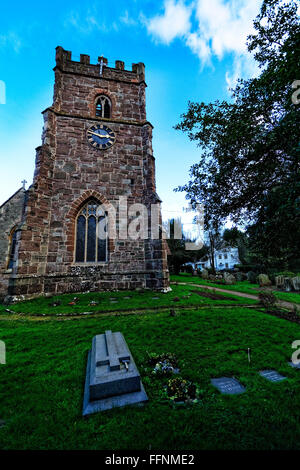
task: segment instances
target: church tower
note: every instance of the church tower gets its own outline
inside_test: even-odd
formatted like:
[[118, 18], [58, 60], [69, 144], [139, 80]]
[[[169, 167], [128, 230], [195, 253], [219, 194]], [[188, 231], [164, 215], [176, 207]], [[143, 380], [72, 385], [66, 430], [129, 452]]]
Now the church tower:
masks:
[[148, 288], [162, 290], [169, 286], [165, 241], [162, 239], [160, 201], [156, 193], [155, 180], [155, 161], [152, 150], [152, 126], [146, 119], [145, 92], [145, 68], [143, 63], [132, 64], [132, 70], [125, 70], [123, 61], [116, 61], [115, 67], [108, 67], [107, 59], [99, 57], [98, 64], [90, 64], [90, 56], [81, 54], [79, 62], [72, 60], [71, 52], [57, 46], [56, 53], [55, 80], [53, 105], [43, 111], [44, 123], [41, 146], [36, 149], [36, 164], [33, 183], [27, 192], [17, 225], [5, 232], [14, 234], [14, 247], [8, 241], [6, 253], [0, 252], [1, 274], [0, 295], [16, 298], [47, 294], [122, 289]]

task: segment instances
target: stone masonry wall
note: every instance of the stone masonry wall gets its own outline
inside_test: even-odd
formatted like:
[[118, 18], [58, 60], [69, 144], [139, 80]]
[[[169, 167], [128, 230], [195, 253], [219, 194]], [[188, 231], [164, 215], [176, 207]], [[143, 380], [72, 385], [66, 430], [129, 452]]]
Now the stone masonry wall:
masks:
[[[143, 240], [117, 239], [109, 241], [109, 256], [107, 262], [88, 265], [74, 263], [76, 217], [81, 207], [91, 197], [100, 203], [113, 206], [119, 215], [119, 197], [126, 196], [128, 205], [135, 203], [142, 203], [149, 207], [158, 201], [155, 186], [155, 162], [152, 152], [152, 125], [146, 121], [144, 64], [133, 64], [133, 71], [125, 71], [122, 61], [117, 61], [115, 69], [104, 67], [102, 77], [99, 73], [99, 65], [90, 65], [88, 56], [82, 54], [80, 63], [72, 61], [70, 52], [57, 48], [55, 73], [54, 104], [44, 112], [44, 127], [41, 147], [37, 149], [36, 166], [33, 184], [28, 193], [25, 221], [22, 227], [19, 249], [18, 270], [9, 292], [14, 297], [56, 293], [109, 289], [127, 289], [139, 287], [164, 288], [169, 285], [165, 249], [162, 240], [148, 241]], [[88, 128], [102, 121], [116, 133], [115, 145], [106, 150], [95, 149], [88, 143], [86, 135]], [[96, 118], [95, 113], [95, 104], [98, 95], [103, 93], [110, 97], [112, 105], [111, 119]]]
[[15, 227], [19, 228], [22, 221], [26, 192], [22, 187], [8, 200], [0, 207], [0, 298], [6, 295], [8, 287], [8, 277], [4, 277], [8, 271], [7, 266], [9, 258], [11, 235], [12, 232]]

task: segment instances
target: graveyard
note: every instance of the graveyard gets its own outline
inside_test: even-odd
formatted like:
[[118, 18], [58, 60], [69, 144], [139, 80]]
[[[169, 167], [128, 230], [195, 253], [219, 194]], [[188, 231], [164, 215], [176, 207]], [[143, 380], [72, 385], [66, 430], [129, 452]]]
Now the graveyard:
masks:
[[[167, 294], [144, 291], [120, 291], [44, 297], [7, 306], [1, 305], [0, 316], [1, 337], [5, 342], [7, 350], [7, 364], [3, 367], [0, 388], [0, 448], [5, 449], [141, 449], [147, 450], [167, 449], [299, 449], [300, 433], [300, 369], [291, 366], [292, 343], [299, 338], [300, 330], [299, 324], [269, 315], [256, 301], [236, 297], [228, 292], [227, 298], [215, 300], [199, 295], [203, 290], [187, 283], [183, 285], [172, 284], [172, 291]], [[94, 336], [103, 334], [107, 331], [122, 332], [139, 372], [148, 400], [145, 404], [126, 406], [82, 416], [85, 375], [88, 354]], [[193, 385], [195, 392], [190, 400], [177, 399], [169, 395], [170, 384], [178, 383]], [[177, 374], [158, 372], [155, 360], [158, 356], [176, 358]]]

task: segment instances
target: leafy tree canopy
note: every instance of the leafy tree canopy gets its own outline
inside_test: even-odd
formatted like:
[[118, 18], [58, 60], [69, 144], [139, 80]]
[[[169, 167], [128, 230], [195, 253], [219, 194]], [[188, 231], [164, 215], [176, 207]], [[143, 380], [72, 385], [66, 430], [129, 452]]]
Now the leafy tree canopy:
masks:
[[293, 188], [291, 205], [294, 209], [299, 204], [300, 188], [299, 166], [300, 156], [300, 136], [299, 115], [300, 105], [293, 104], [291, 99], [293, 92], [292, 83], [300, 77], [300, 26], [298, 13], [299, 1], [264, 0], [260, 13], [254, 21], [255, 34], [248, 37], [247, 47], [261, 68], [261, 72], [258, 77], [248, 80], [239, 80], [233, 94], [233, 102], [217, 101], [208, 104], [189, 102], [187, 112], [182, 115], [182, 120], [175, 128], [186, 132], [191, 140], [196, 141], [203, 150], [199, 162], [191, 167], [191, 181], [175, 190], [187, 192], [187, 197], [194, 204], [203, 203], [210, 218], [221, 220], [230, 217], [239, 223], [259, 220], [260, 214], [265, 207], [267, 195], [276, 187], [288, 186]]

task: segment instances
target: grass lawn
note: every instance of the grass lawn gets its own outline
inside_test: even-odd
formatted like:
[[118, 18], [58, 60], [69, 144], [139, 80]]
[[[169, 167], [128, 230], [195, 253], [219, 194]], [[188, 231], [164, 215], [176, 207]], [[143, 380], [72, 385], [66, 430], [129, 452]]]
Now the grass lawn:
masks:
[[[200, 296], [192, 291], [196, 289], [191, 286], [176, 286], [174, 285], [171, 292], [166, 294], [149, 291], [138, 292], [134, 291], [104, 292], [95, 292], [83, 294], [68, 294], [51, 297], [40, 297], [30, 301], [26, 301], [11, 305], [7, 308], [15, 312], [20, 312], [33, 315], [38, 314], [50, 315], [80, 313], [85, 312], [96, 312], [119, 311], [131, 309], [138, 309], [158, 307], [172, 307], [188, 305], [231, 304], [239, 303], [254, 304], [253, 300], [236, 297], [229, 293], [224, 295], [224, 297], [233, 297], [237, 300], [223, 299], [225, 300], [212, 300]], [[76, 296], [78, 300], [75, 305], [69, 305], [69, 304]], [[3, 305], [0, 308], [0, 314], [7, 314]], [[60, 305], [54, 307], [50, 305], [59, 300]], [[96, 301], [97, 305], [90, 305], [91, 301]], [[201, 288], [195, 290], [204, 291]], [[176, 297], [179, 301], [173, 301]]]
[[[218, 287], [223, 289], [234, 290], [238, 292], [242, 292], [254, 295], [258, 295], [260, 289], [258, 284], [252, 284], [248, 281], [237, 282], [233, 285], [225, 285], [216, 283], [206, 280], [202, 279], [198, 276], [194, 276], [188, 273], [182, 273], [179, 275], [171, 275], [171, 281], [197, 283], [214, 287]], [[291, 302], [300, 304], [300, 293], [294, 292], [279, 292], [274, 290], [273, 292], [278, 299]]]
[[[40, 317], [20, 316], [16, 319], [0, 319], [0, 339], [6, 342], [7, 364], [1, 365], [0, 402], [0, 418], [6, 422], [0, 429], [0, 449], [150, 449], [154, 450], [215, 449], [300, 449], [300, 370], [294, 369], [287, 364], [292, 352], [291, 343], [300, 339], [300, 326], [246, 307], [216, 308], [212, 307], [196, 310], [178, 309], [175, 318], [167, 312], [148, 313], [136, 315], [85, 317]], [[150, 402], [145, 406], [121, 408], [93, 415], [87, 419], [82, 418], [81, 413], [87, 353], [94, 335], [102, 333], [107, 329], [123, 332], [139, 369]], [[180, 361], [181, 376], [198, 384], [201, 391], [201, 401], [189, 407], [173, 407], [163, 397], [161, 392], [166, 380], [152, 375], [144, 369], [147, 352], [174, 352]], [[211, 377], [236, 376], [246, 388], [246, 393], [234, 396], [221, 395], [210, 383]], [[274, 368], [289, 378], [281, 383], [270, 383], [257, 373], [264, 368]], [[252, 353], [252, 363], [248, 365], [247, 350], [250, 346]]]

